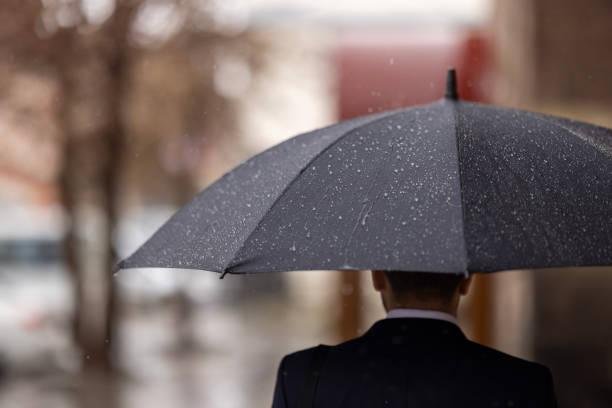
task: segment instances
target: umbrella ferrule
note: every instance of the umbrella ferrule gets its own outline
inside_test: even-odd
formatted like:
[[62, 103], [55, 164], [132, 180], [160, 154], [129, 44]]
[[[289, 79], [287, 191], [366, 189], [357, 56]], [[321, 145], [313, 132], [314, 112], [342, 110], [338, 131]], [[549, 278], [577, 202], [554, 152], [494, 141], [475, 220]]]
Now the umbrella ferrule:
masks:
[[453, 67], [447, 71], [446, 91], [445, 94], [445, 98], [453, 100], [458, 100], [459, 98], [457, 87], [457, 82], [456, 71]]

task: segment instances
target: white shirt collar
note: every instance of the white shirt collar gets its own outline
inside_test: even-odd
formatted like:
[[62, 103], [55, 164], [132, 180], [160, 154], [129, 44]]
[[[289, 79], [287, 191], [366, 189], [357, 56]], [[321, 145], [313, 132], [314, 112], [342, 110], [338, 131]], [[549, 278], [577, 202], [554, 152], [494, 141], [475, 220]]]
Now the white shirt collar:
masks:
[[430, 319], [434, 319], [446, 321], [454, 324], [459, 326], [457, 319], [453, 315], [443, 312], [431, 310], [412, 309], [406, 308], [397, 308], [389, 311], [386, 317], [387, 319], [394, 318], [413, 318]]

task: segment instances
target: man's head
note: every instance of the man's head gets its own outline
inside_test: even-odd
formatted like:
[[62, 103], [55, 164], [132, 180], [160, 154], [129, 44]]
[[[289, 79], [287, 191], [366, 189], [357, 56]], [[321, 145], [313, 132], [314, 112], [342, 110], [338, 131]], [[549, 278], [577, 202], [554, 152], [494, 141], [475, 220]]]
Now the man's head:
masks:
[[468, 293], [472, 278], [466, 278], [462, 275], [439, 273], [409, 272], [395, 271], [383, 271], [373, 270], [372, 274], [373, 286], [380, 293], [385, 309], [390, 310], [394, 308], [407, 308], [437, 310], [456, 315], [460, 297]]

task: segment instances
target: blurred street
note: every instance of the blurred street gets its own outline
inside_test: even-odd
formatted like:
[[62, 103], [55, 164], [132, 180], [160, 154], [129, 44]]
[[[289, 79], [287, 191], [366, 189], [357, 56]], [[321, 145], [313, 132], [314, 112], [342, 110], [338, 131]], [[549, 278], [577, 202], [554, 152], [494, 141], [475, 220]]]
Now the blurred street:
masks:
[[[267, 299], [255, 299], [236, 305], [229, 303], [196, 306], [187, 328], [177, 328], [177, 307], [155, 305], [144, 309], [127, 312], [121, 324], [120, 337], [125, 340], [119, 345], [121, 351], [118, 356], [120, 367], [117, 373], [109, 375], [102, 372], [78, 373], [75, 367], [47, 367], [47, 371], [21, 374], [10, 373], [3, 378], [0, 388], [0, 408], [47, 407], [51, 408], [102, 407], [227, 407], [266, 406], [270, 404], [276, 370], [281, 357], [289, 351], [310, 346], [318, 340], [325, 338], [326, 326], [332, 322], [319, 318], [318, 306], [287, 302], [274, 296]], [[38, 359], [37, 365], [42, 368], [48, 364]], [[60, 348], [51, 348], [50, 352], [60, 352]], [[181, 333], [190, 337], [181, 339]]]

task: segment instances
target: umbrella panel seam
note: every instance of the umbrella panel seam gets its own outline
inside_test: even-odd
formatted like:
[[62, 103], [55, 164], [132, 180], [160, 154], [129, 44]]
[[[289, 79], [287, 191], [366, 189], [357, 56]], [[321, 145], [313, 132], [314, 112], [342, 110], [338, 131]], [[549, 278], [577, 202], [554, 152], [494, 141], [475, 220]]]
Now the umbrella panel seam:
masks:
[[234, 255], [229, 259], [228, 264], [224, 267], [222, 272], [231, 273], [237, 273], [231, 270], [243, 263], [241, 262], [235, 263], [235, 258], [243, 249], [250, 238], [259, 227], [263, 219], [278, 203], [285, 195], [297, 179], [299, 175], [308, 169], [317, 159], [323, 155], [338, 143], [355, 132], [361, 129], [365, 126], [369, 126], [377, 123], [395, 115], [403, 113], [404, 109], [398, 109], [377, 117], [365, 123], [360, 123], [340, 136], [324, 148], [318, 153], [310, 159], [307, 162], [299, 171], [296, 175], [287, 185], [273, 201], [263, 215], [257, 222], [254, 227], [246, 236], [243, 242], [234, 253]]
[[461, 158], [462, 158], [461, 151], [459, 144], [460, 143], [459, 120], [459, 113], [457, 105], [458, 101], [447, 101], [451, 104], [451, 108], [454, 125], [454, 133], [456, 153], [457, 177], [459, 185], [459, 192], [461, 207], [461, 232], [463, 244], [464, 266], [463, 274], [467, 276], [469, 273], [469, 264], [470, 264], [465, 231], [466, 221], [465, 207], [463, 199], [463, 190]]

